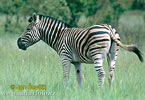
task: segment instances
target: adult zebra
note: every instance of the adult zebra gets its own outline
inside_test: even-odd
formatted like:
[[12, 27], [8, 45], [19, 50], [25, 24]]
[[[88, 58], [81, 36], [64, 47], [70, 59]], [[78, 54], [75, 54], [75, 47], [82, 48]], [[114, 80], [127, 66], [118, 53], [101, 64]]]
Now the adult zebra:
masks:
[[105, 24], [99, 25], [94, 25], [90, 27], [86, 28], [68, 28], [68, 25], [67, 25], [63, 22], [51, 17], [37, 14], [33, 14], [29, 19], [30, 24], [28, 25], [26, 29], [19, 38], [17, 42], [19, 48], [23, 50], [26, 50], [27, 48], [40, 40], [42, 40], [52, 47], [59, 55], [62, 61], [63, 67], [63, 75], [64, 81], [66, 84], [69, 78], [70, 64], [74, 64], [76, 72], [78, 82], [81, 88], [82, 86], [82, 76], [81, 63], [94, 63], [95, 67], [95, 69], [98, 73], [99, 83], [99, 87], [103, 86], [105, 76], [105, 72], [102, 66], [104, 58], [107, 56], [108, 60], [109, 72], [108, 78], [110, 86], [111, 87], [112, 86], [112, 82], [114, 78], [114, 74], [115, 62], [117, 59], [117, 53], [119, 49], [119, 46], [129, 51], [132, 51], [139, 57], [140, 61], [144, 61], [140, 51], [134, 46], [132, 45], [124, 45], [120, 42], [120, 38], [119, 35], [114, 28], [113, 28], [109, 25]]

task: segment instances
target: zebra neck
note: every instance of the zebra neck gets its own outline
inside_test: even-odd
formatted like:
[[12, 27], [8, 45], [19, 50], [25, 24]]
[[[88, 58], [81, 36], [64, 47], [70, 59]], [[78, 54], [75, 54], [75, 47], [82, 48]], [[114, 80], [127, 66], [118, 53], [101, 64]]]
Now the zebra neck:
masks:
[[42, 33], [41, 37], [42, 35], [41, 39], [51, 47], [57, 52], [59, 52], [59, 48], [61, 47], [62, 43], [62, 41], [65, 35], [63, 31], [65, 31], [63, 30], [67, 28], [63, 26], [64, 27], [58, 28], [58, 27], [52, 30], [44, 31], [44, 29], [40, 30], [43, 31], [40, 33]]

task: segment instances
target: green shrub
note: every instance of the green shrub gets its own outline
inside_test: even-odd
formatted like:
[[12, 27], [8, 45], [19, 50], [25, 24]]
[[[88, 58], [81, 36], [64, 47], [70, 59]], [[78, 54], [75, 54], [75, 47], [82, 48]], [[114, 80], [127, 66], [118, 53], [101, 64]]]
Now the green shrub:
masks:
[[132, 12], [127, 12], [121, 16], [121, 18], [119, 20], [119, 25], [118, 29], [120, 30], [118, 30], [120, 34], [121, 38], [125, 43], [130, 44], [128, 43], [133, 43], [139, 45], [141, 45], [143, 40], [144, 40], [145, 34], [145, 26], [144, 17], [143, 13], [139, 12], [141, 13], [137, 13], [136, 11]]

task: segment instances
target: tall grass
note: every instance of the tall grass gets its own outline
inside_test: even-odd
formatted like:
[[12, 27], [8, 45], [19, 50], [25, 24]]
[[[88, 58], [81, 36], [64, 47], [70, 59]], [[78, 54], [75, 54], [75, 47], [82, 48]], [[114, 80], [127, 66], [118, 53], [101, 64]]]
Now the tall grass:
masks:
[[[97, 73], [94, 69], [92, 64], [82, 64], [83, 72], [83, 89], [80, 89], [77, 83], [75, 73], [74, 67], [72, 65], [71, 68], [70, 77], [67, 88], [63, 88], [62, 77], [62, 67], [60, 59], [56, 52], [49, 47], [44, 43], [40, 42], [32, 46], [26, 51], [19, 50], [17, 46], [16, 41], [18, 36], [6, 35], [0, 38], [0, 92], [26, 92], [32, 92], [37, 90], [28, 90], [29, 89], [21, 90], [16, 89], [12, 90], [9, 86], [13, 84], [17, 86], [20, 85], [27, 85], [30, 83], [33, 85], [43, 84], [46, 85], [46, 90], [39, 90], [36, 91], [51, 92], [55, 92], [55, 95], [51, 96], [36, 96], [38, 95], [32, 96], [20, 96], [4, 95], [0, 94], [0, 100], [29, 100], [27, 99], [36, 100], [144, 100], [145, 98], [145, 94], [144, 96], [145, 90], [144, 88], [145, 84], [145, 64], [139, 61], [135, 54], [126, 51], [121, 49], [119, 52], [119, 56], [116, 64], [115, 75], [115, 79], [112, 91], [110, 91], [107, 78], [107, 73], [104, 86], [101, 90], [98, 87], [98, 80]], [[107, 64], [105, 59], [104, 66], [106, 73], [108, 72]]]

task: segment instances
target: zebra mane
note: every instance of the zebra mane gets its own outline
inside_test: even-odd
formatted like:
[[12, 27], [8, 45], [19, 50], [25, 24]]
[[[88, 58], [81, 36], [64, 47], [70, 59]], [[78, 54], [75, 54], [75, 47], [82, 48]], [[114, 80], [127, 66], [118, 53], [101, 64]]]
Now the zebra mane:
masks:
[[55, 20], [62, 23], [67, 27], [70, 28], [70, 25], [61, 20], [59, 20], [56, 18], [49, 16], [42, 15], [40, 14], [36, 14], [39, 15], [39, 19], [40, 21], [42, 17], [51, 18], [49, 19]]

